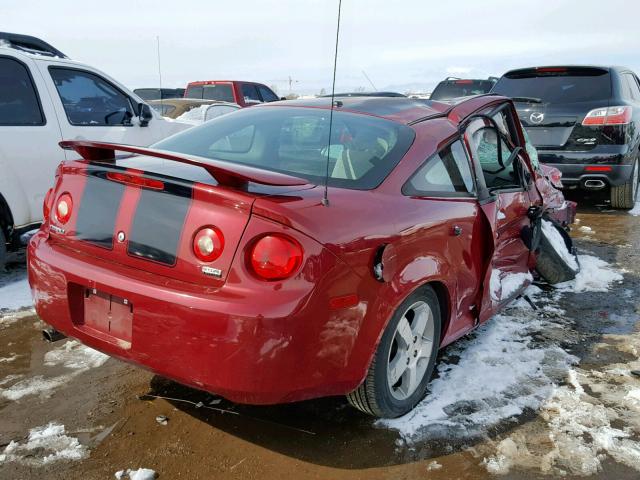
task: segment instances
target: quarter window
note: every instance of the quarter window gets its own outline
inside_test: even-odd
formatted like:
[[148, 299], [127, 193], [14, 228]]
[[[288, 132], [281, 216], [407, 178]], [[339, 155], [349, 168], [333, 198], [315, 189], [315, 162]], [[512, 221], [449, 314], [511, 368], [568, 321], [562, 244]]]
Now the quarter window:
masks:
[[23, 126], [33, 126], [44, 125], [45, 122], [36, 91], [27, 68], [21, 62], [8, 58], [0, 58], [0, 125]]
[[100, 126], [131, 125], [131, 119], [134, 114], [129, 98], [114, 86], [95, 74], [74, 69], [53, 67], [49, 69], [69, 121], [72, 125], [85, 126]]
[[628, 85], [629, 97], [631, 99], [640, 100], [640, 89], [638, 85], [637, 81], [634, 75], [630, 74], [624, 74], [624, 78], [626, 79]]
[[443, 194], [461, 194], [466, 195], [474, 192], [474, 183], [469, 161], [461, 141], [456, 141], [443, 150], [428, 159], [425, 163], [414, 175], [405, 186], [404, 193], [410, 195]]
[[262, 103], [262, 100], [259, 95], [256, 86], [252, 84], [242, 84], [242, 93], [245, 102], [252, 103]]
[[269, 102], [278, 101], [279, 99], [271, 90], [263, 86], [258, 86], [259, 91], [263, 101], [265, 102]]

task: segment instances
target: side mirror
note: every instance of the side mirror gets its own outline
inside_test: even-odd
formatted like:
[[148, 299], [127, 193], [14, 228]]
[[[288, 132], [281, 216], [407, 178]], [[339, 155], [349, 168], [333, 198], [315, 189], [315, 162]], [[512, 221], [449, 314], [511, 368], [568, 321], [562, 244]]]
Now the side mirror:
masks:
[[147, 127], [153, 116], [151, 108], [148, 104], [144, 103], [139, 103], [139, 119], [141, 127]]

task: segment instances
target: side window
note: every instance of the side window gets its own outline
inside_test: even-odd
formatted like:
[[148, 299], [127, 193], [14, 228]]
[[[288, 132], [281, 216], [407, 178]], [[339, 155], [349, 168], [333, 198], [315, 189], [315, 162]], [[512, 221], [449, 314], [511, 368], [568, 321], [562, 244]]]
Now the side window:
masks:
[[50, 67], [49, 70], [61, 100], [69, 121], [72, 125], [83, 126], [100, 126], [131, 125], [131, 119], [134, 115], [130, 100], [125, 94], [99, 76], [89, 72], [66, 68]]
[[0, 125], [13, 126], [33, 126], [44, 125], [45, 122], [35, 87], [27, 69], [23, 64], [10, 58], [0, 58]]
[[245, 102], [252, 103], [250, 102], [257, 103], [263, 103], [258, 93], [256, 86], [252, 84], [248, 84], [244, 83], [242, 86], [242, 93]]
[[403, 188], [403, 193], [409, 195], [448, 194], [466, 195], [474, 193], [474, 183], [469, 161], [462, 143], [458, 140], [438, 153], [429, 158], [413, 176]]
[[512, 154], [513, 150], [504, 140], [503, 136], [494, 127], [486, 125], [471, 131], [473, 132], [470, 138], [471, 153], [477, 159], [480, 164], [485, 182], [488, 189], [512, 188], [521, 187], [519, 177]]
[[204, 118], [204, 122], [212, 119], [234, 111], [238, 109], [237, 107], [228, 105], [214, 105], [209, 106], [206, 111]]
[[269, 102], [278, 101], [279, 99], [271, 90], [261, 85], [258, 88], [263, 101], [265, 102]]

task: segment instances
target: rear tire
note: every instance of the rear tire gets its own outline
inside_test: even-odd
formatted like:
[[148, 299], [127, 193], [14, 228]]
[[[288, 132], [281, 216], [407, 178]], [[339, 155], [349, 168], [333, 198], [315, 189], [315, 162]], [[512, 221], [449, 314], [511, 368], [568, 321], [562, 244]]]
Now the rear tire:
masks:
[[398, 308], [389, 322], [377, 349], [364, 382], [355, 390], [346, 396], [350, 404], [363, 412], [376, 417], [393, 418], [406, 414], [425, 396], [427, 386], [432, 376], [440, 343], [441, 325], [441, 313], [437, 296], [431, 287], [424, 286], [412, 293]]
[[6, 239], [4, 234], [1, 228], [0, 229], [0, 273], [4, 272], [7, 258], [7, 250]]
[[639, 160], [635, 161], [630, 179], [625, 184], [618, 186], [612, 186], [610, 194], [612, 207], [618, 209], [632, 209], [634, 206], [638, 195], [639, 179]]
[[[574, 279], [579, 270], [573, 269], [556, 250], [541, 228], [541, 238], [537, 258], [536, 269], [541, 276], [550, 284], [555, 284], [565, 282]], [[557, 231], [561, 234], [565, 242], [565, 246], [570, 254], [573, 255], [578, 265], [577, 257], [573, 251], [572, 241], [565, 230], [552, 222]]]

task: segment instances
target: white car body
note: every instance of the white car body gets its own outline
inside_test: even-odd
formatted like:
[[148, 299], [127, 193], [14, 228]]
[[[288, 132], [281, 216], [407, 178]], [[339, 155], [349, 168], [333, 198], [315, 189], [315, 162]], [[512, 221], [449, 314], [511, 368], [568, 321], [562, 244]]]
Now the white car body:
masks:
[[[136, 116], [131, 119], [131, 125], [92, 125], [71, 123], [49, 69], [53, 67], [80, 71], [97, 77], [115, 89], [131, 102], [134, 111], [143, 100], [114, 79], [94, 68], [82, 63], [63, 58], [23, 52], [0, 43], [0, 59], [10, 59], [18, 62], [27, 69], [36, 92], [44, 120], [41, 125], [9, 125], [0, 122], [0, 216], [5, 215], [5, 235], [7, 242], [15, 244], [16, 235], [36, 226], [41, 222], [43, 199], [48, 189], [53, 186], [55, 170], [61, 161], [77, 157], [75, 152], [61, 149], [58, 144], [61, 140], [91, 140], [120, 143], [141, 146], [147, 146], [175, 133], [190, 127], [190, 125], [166, 119], [150, 108], [152, 117], [146, 126], [142, 126]], [[12, 62], [4, 62], [8, 65], [15, 66]]]

